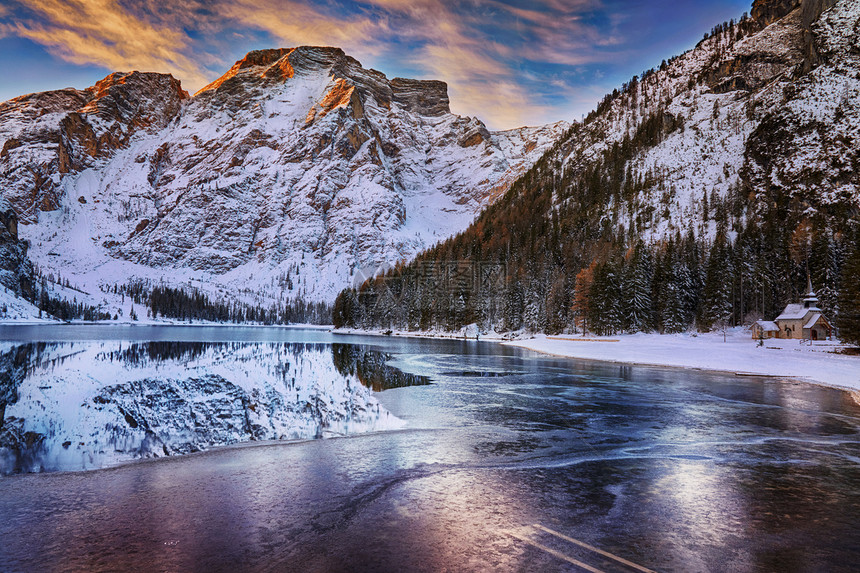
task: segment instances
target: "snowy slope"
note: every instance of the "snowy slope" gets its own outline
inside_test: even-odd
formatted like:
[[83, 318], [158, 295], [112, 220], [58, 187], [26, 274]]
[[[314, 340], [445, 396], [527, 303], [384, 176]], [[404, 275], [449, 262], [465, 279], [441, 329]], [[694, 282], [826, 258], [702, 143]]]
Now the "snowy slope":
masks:
[[25, 299], [20, 297], [13, 291], [8, 290], [5, 286], [0, 286], [0, 322], [5, 323], [21, 323], [54, 322], [51, 319], [40, 317], [39, 309], [34, 305]]
[[[77, 106], [84, 100], [99, 101], [99, 90], [54, 92], [15, 99], [0, 106], [0, 138], [16, 141], [0, 164], [7, 195], [23, 218], [22, 234], [32, 242], [31, 257], [44, 272], [55, 272], [89, 292], [136, 277], [175, 284], [194, 284], [217, 294], [265, 304], [293, 299], [330, 300], [358, 276], [409, 259], [421, 250], [465, 228], [481, 208], [546, 151], [568, 127], [567, 123], [492, 133], [478, 119], [455, 116], [449, 110], [445, 83], [388, 78], [331, 47], [254, 51], [190, 99], [164, 76], [147, 77], [146, 102], [161, 89], [171, 102], [179, 101], [174, 114], [144, 122], [123, 115], [98, 114]], [[69, 135], [64, 128], [69, 116], [91, 127], [97, 142], [103, 133], [114, 133], [114, 145], [66, 146], [79, 150], [76, 161], [62, 161], [65, 140], [92, 141], [94, 137]], [[23, 176], [25, 164], [39, 165], [43, 189], [34, 194], [32, 175]], [[134, 94], [122, 93], [125, 102], [134, 103]], [[33, 137], [57, 129], [58, 136]]]
[[785, 193], [810, 206], [810, 214], [827, 214], [831, 208], [859, 208], [860, 160], [857, 143], [860, 127], [860, 60], [857, 53], [860, 4], [850, 0], [791, 0], [786, 2], [755, 0], [752, 19], [726, 26], [691, 50], [637, 79], [605, 102], [585, 125], [577, 125], [570, 140], [563, 142], [558, 160], [575, 172], [587, 167], [603, 152], [635, 134], [648, 119], [659, 114], [664, 124], [660, 142], [644, 147], [624, 168], [644, 183], [644, 190], [632, 201], [606, 205], [603, 216], [612, 223], [633, 230], [634, 234], [652, 242], [690, 229], [697, 235], [714, 235], [713, 207], [708, 214], [708, 199], [730, 200], [733, 193], [754, 193], [766, 202], [770, 193]]

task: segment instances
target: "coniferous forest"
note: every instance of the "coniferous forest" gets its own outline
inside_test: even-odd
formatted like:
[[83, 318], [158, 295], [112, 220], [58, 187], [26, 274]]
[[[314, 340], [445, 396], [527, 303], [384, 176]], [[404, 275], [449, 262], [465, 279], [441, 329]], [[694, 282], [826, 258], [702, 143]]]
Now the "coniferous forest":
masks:
[[[113, 294], [122, 296], [123, 301], [128, 301], [127, 316], [132, 320], [138, 320], [141, 312], [150, 318], [160, 318], [187, 321], [197, 321], [266, 324], [331, 324], [331, 305], [321, 302], [312, 302], [299, 299], [290, 301], [286, 304], [263, 306], [234, 300], [230, 301], [215, 299], [202, 292], [158, 284], [154, 286], [146, 282], [137, 280], [121, 285], [114, 285], [110, 290]], [[61, 298], [52, 293], [52, 288], [59, 286], [75, 291], [72, 285], [50, 274], [50, 280], [44, 276], [40, 277], [32, 302], [37, 305], [41, 312], [65, 321], [74, 320], [92, 321], [117, 320], [120, 316], [107, 313], [98, 307], [74, 299]], [[82, 296], [88, 294], [78, 290]]]
[[[454, 330], [474, 323], [486, 331], [585, 332], [606, 335], [623, 332], [651, 331], [670, 333], [695, 328], [702, 330], [748, 324], [759, 318], [772, 319], [789, 303], [798, 301], [810, 277], [826, 314], [835, 318], [844, 340], [860, 340], [855, 331], [860, 298], [849, 294], [857, 290], [857, 214], [836, 210], [811, 212], [793, 198], [776, 193], [762, 194], [743, 184], [732, 187], [725, 196], [703, 197], [703, 223], [715, 226], [715, 234], [695, 234], [692, 228], [651, 244], [641, 240], [639, 224], [625, 225], [609, 215], [607, 206], [632, 203], [643, 189], [655, 183], [625, 167], [639, 150], [653, 145], [679, 126], [662, 120], [644, 121], [633, 136], [608, 148], [601, 158], [582, 169], [561, 168], [553, 148], [498, 201], [485, 210], [466, 231], [426, 251], [409, 265], [403, 265], [354, 289], [343, 290], [335, 302], [333, 317], [336, 326], [417, 330]], [[480, 268], [489, 265], [504, 274], [483, 285]], [[460, 267], [470, 267], [471, 278], [464, 281]], [[576, 125], [562, 142], [574, 136]]]

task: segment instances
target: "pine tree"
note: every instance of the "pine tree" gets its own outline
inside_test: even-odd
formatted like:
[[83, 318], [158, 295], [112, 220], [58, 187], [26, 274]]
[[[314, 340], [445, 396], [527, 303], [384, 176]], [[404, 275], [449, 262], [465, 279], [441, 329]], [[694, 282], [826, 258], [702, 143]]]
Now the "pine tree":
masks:
[[860, 345], [860, 231], [856, 231], [848, 254], [842, 267], [840, 285], [840, 291], [838, 299], [838, 313], [836, 323], [839, 330], [839, 336], [842, 341], [851, 344]]
[[594, 273], [596, 266], [596, 261], [594, 261], [587, 267], [582, 268], [576, 276], [574, 290], [574, 301], [571, 309], [573, 314], [575, 326], [582, 330], [583, 336], [587, 333], [589, 325], [589, 318], [591, 313], [590, 300], [589, 296], [594, 277]]
[[699, 326], [703, 330], [710, 330], [719, 322], [731, 322], [733, 308], [731, 287], [732, 283], [731, 254], [729, 245], [724, 230], [720, 229], [710, 251], [706, 268], [706, 273], [702, 296], [702, 309]]
[[524, 296], [522, 286], [519, 277], [515, 277], [507, 289], [504, 312], [504, 321], [505, 329], [513, 331], [519, 330], [523, 326], [524, 303]]
[[592, 325], [592, 329], [599, 335], [612, 335], [622, 330], [623, 315], [619, 264], [611, 260], [597, 266], [594, 274], [594, 278], [589, 292], [590, 306], [590, 314], [589, 321]]
[[686, 310], [689, 305], [694, 311], [695, 306], [690, 304], [687, 299], [697, 299], [697, 293], [686, 293], [687, 290], [694, 288], [690, 273], [679, 252], [679, 241], [670, 240], [666, 245], [659, 262], [659, 269], [655, 271], [655, 278], [652, 290], [656, 299], [656, 309], [659, 314], [658, 320], [658, 329], [664, 333], [674, 333], [683, 331], [690, 325], [694, 312]]
[[811, 243], [809, 262], [809, 271], [814, 289], [820, 301], [819, 305], [828, 316], [835, 316], [842, 260], [841, 246], [835, 242], [832, 233], [825, 229], [815, 233]]
[[358, 304], [355, 289], [345, 289], [336, 298], [332, 312], [333, 323], [336, 328], [352, 327], [356, 327], [356, 317]]
[[559, 274], [552, 283], [546, 298], [546, 330], [547, 334], [558, 334], [565, 328], [567, 321], [567, 313], [566, 280], [564, 275]]
[[625, 275], [622, 294], [625, 302], [624, 323], [625, 328], [630, 332], [649, 331], [653, 329], [653, 323], [651, 291], [654, 268], [654, 262], [650, 251], [640, 239], [634, 247], [625, 268]]

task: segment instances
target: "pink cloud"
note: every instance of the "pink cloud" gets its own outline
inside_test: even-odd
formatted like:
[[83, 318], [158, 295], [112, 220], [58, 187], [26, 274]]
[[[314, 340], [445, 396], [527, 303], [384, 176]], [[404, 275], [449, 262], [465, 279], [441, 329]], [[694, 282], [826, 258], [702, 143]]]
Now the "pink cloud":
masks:
[[[245, 28], [253, 34], [266, 33], [284, 48], [302, 45], [336, 45], [366, 64], [384, 66], [388, 62], [399, 68], [408, 68], [425, 77], [447, 81], [454, 110], [478, 116], [498, 128], [537, 122], [551, 109], [536, 99], [522, 70], [526, 61], [576, 66], [592, 63], [606, 57], [595, 51], [593, 46], [612, 46], [613, 37], [602, 35], [584, 22], [583, 15], [602, 7], [598, 0], [540, 0], [525, 8], [511, 6], [498, 0], [478, 0], [468, 5], [435, 0], [363, 0], [346, 8], [342, 4], [304, 0], [178, 0], [167, 3], [157, 0], [134, 0], [121, 3], [117, 0], [16, 0], [21, 17], [0, 27], [0, 33], [14, 34], [42, 44], [55, 56], [77, 64], [96, 64], [112, 70], [138, 69], [173, 73], [192, 92], [209, 82], [241, 54], [232, 53], [228, 42]], [[521, 36], [524, 41], [511, 44], [497, 40], [492, 32], [492, 26]], [[186, 31], [190, 29], [197, 33], [193, 39]]]

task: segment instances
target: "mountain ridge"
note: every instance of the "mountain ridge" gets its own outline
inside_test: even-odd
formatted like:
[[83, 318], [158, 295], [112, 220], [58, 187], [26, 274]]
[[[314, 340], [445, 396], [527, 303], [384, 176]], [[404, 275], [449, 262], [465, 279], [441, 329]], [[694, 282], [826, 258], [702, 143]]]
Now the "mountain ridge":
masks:
[[0, 162], [0, 184], [19, 215], [37, 267], [68, 278], [93, 295], [91, 303], [102, 304], [105, 290], [129, 280], [189, 284], [220, 297], [236, 297], [266, 306], [296, 300], [332, 300], [338, 290], [363, 273], [411, 259], [418, 251], [465, 227], [483, 205], [497, 196], [569, 126], [564, 123], [492, 133], [480, 120], [451, 115], [445, 82], [396, 78], [368, 69], [336, 47], [296, 47], [250, 52], [222, 76], [190, 97], [171, 75], [135, 72], [112, 74], [87, 90], [64, 90], [24, 96], [0, 104], [0, 141], [5, 141]]

